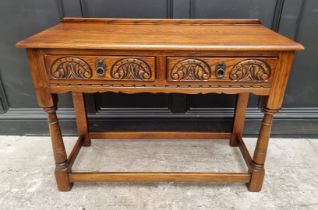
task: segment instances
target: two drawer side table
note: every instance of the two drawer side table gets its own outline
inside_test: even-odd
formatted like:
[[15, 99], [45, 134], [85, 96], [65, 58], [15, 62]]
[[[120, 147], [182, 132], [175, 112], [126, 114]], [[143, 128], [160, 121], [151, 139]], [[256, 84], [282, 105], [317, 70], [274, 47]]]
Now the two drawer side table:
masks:
[[[264, 164], [270, 135], [273, 116], [281, 107], [295, 51], [304, 49], [302, 45], [268, 29], [255, 19], [198, 19], [194, 20], [178, 19], [169, 20], [161, 19], [118, 19], [96, 18], [66, 18], [57, 25], [17, 43], [17, 47], [26, 48], [38, 103], [47, 113], [56, 167], [55, 174], [58, 190], [69, 191], [75, 182], [146, 181], [201, 182], [236, 182], [247, 183], [249, 191], [261, 191], [264, 176]], [[236, 94], [237, 98], [232, 132], [197, 132], [193, 131], [183, 132], [131, 132], [126, 131], [114, 132], [93, 132], [89, 130], [83, 94], [99, 92], [146, 93], [168, 93], [201, 94], [211, 93]], [[248, 169], [246, 173], [214, 172], [72, 172], [72, 166], [82, 146], [89, 146], [93, 138], [112, 139], [228, 139], [231, 146], [239, 147]], [[67, 156], [56, 113], [57, 105], [57, 94], [72, 92], [79, 138], [71, 153]], [[263, 108], [264, 115], [253, 157], [249, 153], [242, 138], [245, 114], [250, 93], [264, 97]]]

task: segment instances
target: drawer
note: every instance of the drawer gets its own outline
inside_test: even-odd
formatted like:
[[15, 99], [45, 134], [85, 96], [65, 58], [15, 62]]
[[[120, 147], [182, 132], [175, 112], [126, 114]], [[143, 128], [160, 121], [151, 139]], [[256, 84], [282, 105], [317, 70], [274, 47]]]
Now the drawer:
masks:
[[240, 58], [218, 57], [167, 57], [167, 81], [180, 81], [178, 82], [186, 81], [225, 81], [254, 82], [271, 82], [273, 73], [275, 70], [277, 62], [277, 57], [258, 58], [246, 58], [238, 57]]
[[46, 72], [50, 80], [116, 80], [139, 81], [155, 81], [155, 57], [117, 56], [93, 56], [71, 55], [45, 55]]

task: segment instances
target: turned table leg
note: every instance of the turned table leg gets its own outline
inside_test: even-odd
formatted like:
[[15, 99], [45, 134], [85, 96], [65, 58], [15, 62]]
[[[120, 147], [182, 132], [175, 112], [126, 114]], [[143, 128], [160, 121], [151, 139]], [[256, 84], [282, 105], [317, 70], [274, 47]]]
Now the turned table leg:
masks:
[[75, 110], [77, 128], [79, 136], [82, 136], [83, 138], [83, 146], [90, 146], [91, 144], [91, 139], [90, 141], [88, 130], [89, 130], [88, 125], [86, 108], [85, 107], [85, 103], [84, 94], [82, 93], [73, 92], [72, 94], [73, 100], [74, 112]]
[[264, 116], [261, 126], [256, 146], [254, 153], [253, 160], [250, 167], [251, 179], [249, 183], [248, 182], [248, 187], [249, 191], [256, 192], [260, 191], [262, 187], [265, 173], [264, 166], [269, 140], [271, 132], [272, 123], [273, 115], [278, 111], [275, 109], [269, 109], [265, 107], [263, 108]]
[[232, 146], [238, 146], [238, 142], [237, 137], [239, 135], [243, 136], [242, 135], [244, 127], [245, 117], [247, 106], [248, 105], [249, 93], [240, 93], [242, 94], [238, 94], [237, 97], [235, 109], [233, 125], [232, 134], [231, 133], [230, 144]]
[[58, 121], [56, 114], [56, 103], [55, 106], [51, 107], [45, 107], [43, 108], [46, 113], [47, 111], [48, 117], [48, 122], [51, 138], [52, 143], [55, 162], [56, 167], [55, 168], [55, 174], [57, 185], [59, 191], [68, 191], [71, 189], [72, 185], [69, 180], [68, 173], [68, 167], [67, 156], [65, 148], [60, 129]]

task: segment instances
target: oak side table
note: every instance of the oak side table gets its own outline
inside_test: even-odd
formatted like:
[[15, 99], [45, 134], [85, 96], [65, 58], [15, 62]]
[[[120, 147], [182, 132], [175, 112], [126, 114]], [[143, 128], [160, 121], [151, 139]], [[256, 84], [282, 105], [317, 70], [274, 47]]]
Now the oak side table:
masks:
[[[200, 182], [236, 182], [247, 183], [249, 191], [257, 192], [261, 190], [264, 177], [264, 164], [270, 135], [273, 116], [282, 105], [284, 94], [289, 77], [295, 51], [304, 50], [303, 46], [265, 27], [257, 19], [198, 19], [194, 20], [178, 19], [118, 19], [96, 18], [66, 18], [57, 25], [17, 43], [17, 47], [26, 48], [38, 103], [47, 113], [56, 167], [55, 174], [58, 190], [69, 191], [74, 182], [147, 181]], [[114, 132], [91, 132], [88, 126], [83, 94], [97, 92], [150, 93], [174, 93], [193, 94], [210, 93], [237, 94], [237, 101], [234, 116], [232, 132], [157, 132], [130, 132], [126, 131]], [[89, 146], [92, 139], [102, 139], [108, 139], [222, 139], [228, 139], [230, 146], [238, 146], [249, 170], [244, 173], [216, 172], [72, 172], [72, 166], [82, 146]], [[56, 113], [57, 105], [57, 95], [66, 92], [72, 92], [79, 138], [71, 152], [67, 157]], [[249, 154], [242, 137], [246, 109], [250, 93], [264, 97], [263, 108], [264, 115], [253, 157]]]

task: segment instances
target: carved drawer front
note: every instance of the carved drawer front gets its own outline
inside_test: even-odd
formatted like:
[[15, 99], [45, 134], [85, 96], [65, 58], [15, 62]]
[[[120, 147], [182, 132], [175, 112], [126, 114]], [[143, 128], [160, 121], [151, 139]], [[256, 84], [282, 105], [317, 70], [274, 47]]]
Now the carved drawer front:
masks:
[[271, 82], [273, 71], [275, 71], [276, 66], [277, 62], [277, 58], [273, 57], [267, 58], [242, 58], [214, 57], [167, 57], [167, 80], [170, 81], [225, 81], [254, 82], [262, 82], [264, 83]]
[[155, 57], [147, 57], [115, 56], [92, 56], [70, 55], [46, 55], [45, 58], [46, 67], [48, 78], [51, 80], [111, 80], [144, 81], [155, 81]]

